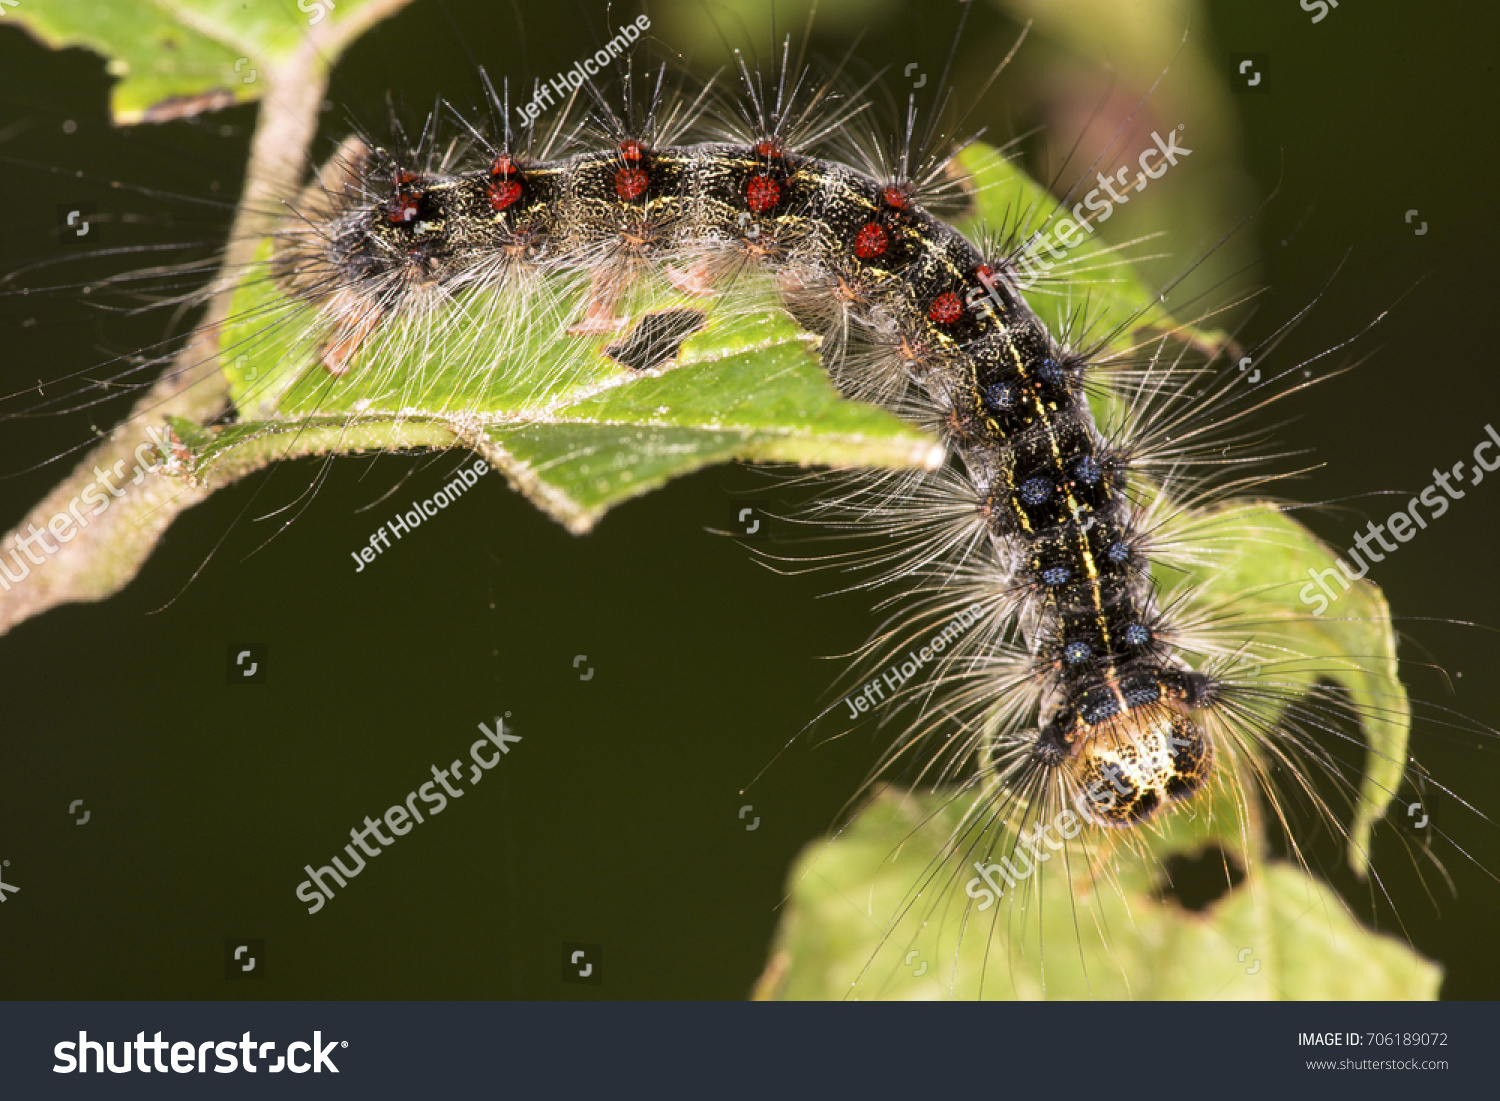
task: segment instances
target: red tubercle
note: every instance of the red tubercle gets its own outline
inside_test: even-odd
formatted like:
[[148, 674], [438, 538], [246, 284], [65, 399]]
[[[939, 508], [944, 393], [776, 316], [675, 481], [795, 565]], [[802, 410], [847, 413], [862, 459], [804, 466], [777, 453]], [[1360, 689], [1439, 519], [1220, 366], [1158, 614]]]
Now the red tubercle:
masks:
[[418, 217], [420, 210], [420, 193], [415, 194], [399, 194], [391, 199], [386, 205], [387, 216], [390, 222], [397, 225], [408, 223]]
[[394, 225], [402, 225], [411, 222], [419, 216], [421, 200], [423, 195], [421, 188], [423, 181], [419, 174], [406, 170], [395, 170], [391, 177], [394, 194], [385, 202], [385, 209], [388, 220]]
[[764, 173], [751, 176], [746, 186], [746, 204], [753, 213], [762, 214], [774, 207], [780, 198], [781, 186], [774, 178]]
[[882, 190], [881, 197], [884, 204], [893, 210], [904, 211], [910, 207], [912, 193], [908, 184], [892, 184], [887, 186]]
[[956, 293], [949, 291], [941, 294], [934, 299], [929, 309], [929, 317], [933, 322], [947, 325], [956, 322], [962, 315], [963, 311], [962, 302]]
[[646, 147], [634, 139], [628, 139], [619, 143], [618, 149], [624, 160], [631, 162], [638, 162], [645, 158]]
[[496, 156], [492, 162], [489, 173], [491, 179], [486, 188], [486, 197], [489, 204], [495, 211], [503, 211], [519, 200], [523, 194], [522, 178], [513, 158], [508, 154], [501, 154]]
[[779, 159], [785, 155], [785, 147], [778, 139], [762, 139], [753, 147], [758, 156], [769, 159]]
[[614, 183], [615, 189], [619, 197], [625, 201], [632, 201], [640, 197], [646, 190], [649, 184], [648, 174], [641, 168], [621, 168], [616, 173]]
[[856, 233], [853, 246], [856, 256], [861, 259], [868, 260], [877, 258], [886, 252], [890, 243], [889, 232], [877, 222], [868, 222]]
[[496, 211], [503, 211], [521, 198], [524, 189], [519, 179], [501, 179], [488, 184], [486, 191], [486, 196], [490, 206]]

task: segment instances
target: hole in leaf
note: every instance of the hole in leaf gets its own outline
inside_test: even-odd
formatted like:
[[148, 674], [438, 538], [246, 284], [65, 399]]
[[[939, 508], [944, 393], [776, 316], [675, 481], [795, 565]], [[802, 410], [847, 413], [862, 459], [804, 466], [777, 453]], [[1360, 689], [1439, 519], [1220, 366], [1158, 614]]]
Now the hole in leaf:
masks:
[[707, 321], [703, 312], [687, 309], [679, 309], [651, 313], [644, 316], [625, 340], [607, 347], [606, 354], [627, 368], [639, 371], [648, 370], [676, 358], [683, 341], [704, 327]]
[[1189, 912], [1203, 912], [1245, 879], [1244, 871], [1237, 860], [1215, 844], [1196, 854], [1175, 854], [1165, 860], [1158, 898], [1163, 901], [1173, 901]]

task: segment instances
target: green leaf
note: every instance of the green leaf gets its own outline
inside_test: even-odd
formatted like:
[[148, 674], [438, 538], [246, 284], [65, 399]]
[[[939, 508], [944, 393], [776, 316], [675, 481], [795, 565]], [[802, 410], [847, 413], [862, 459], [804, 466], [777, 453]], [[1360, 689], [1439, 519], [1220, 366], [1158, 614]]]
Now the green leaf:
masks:
[[53, 47], [83, 46], [109, 58], [108, 71], [121, 79], [112, 92], [111, 110], [117, 123], [127, 124], [181, 117], [258, 99], [267, 87], [266, 74], [284, 65], [291, 54], [319, 37], [325, 50], [335, 43], [329, 29], [340, 24], [368, 23], [406, 0], [304, 0], [270, 3], [265, 0], [20, 0], [14, 8], [0, 8], [6, 18], [30, 29], [42, 42]]
[[1113, 840], [1076, 838], [1067, 865], [1056, 855], [982, 914], [963, 886], [977, 875], [972, 860], [950, 856], [947, 842], [962, 809], [939, 796], [885, 792], [833, 841], [806, 849], [791, 876], [791, 900], [757, 996], [790, 999], [1026, 999], [1047, 998], [1237, 1000], [1434, 999], [1442, 971], [1396, 940], [1363, 930], [1331, 888], [1285, 862], [1268, 862], [1230, 846], [1246, 877], [1200, 910], [1189, 910], [1165, 893], [1164, 858], [1203, 852], [1212, 822], [1234, 821], [1234, 807], [1224, 803], [1162, 833], [1145, 833], [1148, 858], [1115, 859], [1098, 847]]
[[[1126, 349], [1155, 334], [1174, 333], [1182, 340], [1212, 353], [1228, 344], [1227, 334], [1174, 321], [1163, 306], [1161, 296], [1147, 289], [1122, 254], [1094, 227], [1093, 233], [1059, 228], [1078, 221], [1056, 199], [992, 147], [975, 142], [957, 157], [957, 166], [967, 175], [974, 202], [973, 210], [955, 225], [974, 241], [997, 233], [1019, 245], [1039, 233], [1054, 250], [1037, 245], [1026, 251], [1036, 259], [1021, 266], [1035, 277], [1035, 285], [1026, 295], [1030, 304], [1049, 325], [1064, 322], [1081, 306], [1087, 323], [1080, 337], [1084, 342], [1114, 333], [1108, 347], [1118, 351]], [[1066, 239], [1078, 242], [1066, 248]]]
[[[776, 303], [768, 280], [741, 279], [731, 309], [722, 298], [689, 297], [661, 283], [643, 279], [622, 302], [626, 330], [603, 336], [568, 336], [567, 319], [583, 316], [586, 292], [579, 279], [565, 279], [533, 291], [525, 309], [508, 309], [490, 287], [466, 292], [424, 324], [420, 341], [402, 329], [376, 334], [344, 375], [335, 378], [315, 359], [319, 323], [310, 307], [288, 300], [271, 280], [252, 277], [239, 288], [223, 338], [227, 373], [242, 422], [225, 429], [178, 430], [190, 453], [185, 465], [200, 485], [283, 456], [376, 448], [467, 446], [480, 453], [538, 506], [576, 532], [588, 531], [610, 507], [702, 466], [736, 459], [844, 466], [935, 467], [943, 456], [936, 441], [880, 408], [841, 399], [821, 366], [816, 338], [802, 332]], [[673, 357], [637, 370], [624, 350], [657, 330], [685, 337]], [[655, 355], [671, 350], [659, 341]]]
[[1393, 801], [1404, 773], [1410, 720], [1409, 698], [1398, 674], [1395, 633], [1385, 597], [1374, 583], [1361, 578], [1321, 615], [1314, 614], [1312, 576], [1337, 567], [1335, 553], [1299, 523], [1265, 502], [1238, 502], [1195, 514], [1194, 529], [1212, 560], [1190, 575], [1158, 567], [1156, 576], [1166, 602], [1185, 585], [1199, 586], [1195, 607], [1217, 608], [1234, 617], [1233, 631], [1248, 638], [1257, 658], [1267, 663], [1267, 679], [1279, 685], [1308, 685], [1327, 680], [1343, 689], [1359, 718], [1367, 747], [1359, 800], [1349, 830], [1347, 855], [1350, 867], [1363, 876], [1368, 867], [1372, 830]]

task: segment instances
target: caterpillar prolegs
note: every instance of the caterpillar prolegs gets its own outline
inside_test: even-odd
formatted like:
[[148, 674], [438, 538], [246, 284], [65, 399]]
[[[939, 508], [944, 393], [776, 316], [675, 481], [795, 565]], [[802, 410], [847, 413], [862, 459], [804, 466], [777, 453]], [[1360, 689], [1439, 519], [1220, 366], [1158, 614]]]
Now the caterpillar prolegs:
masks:
[[[846, 394], [884, 404], [942, 440], [941, 470], [861, 478], [827, 493], [807, 524], [870, 534], [883, 545], [871, 556], [889, 590], [905, 603], [876, 641], [871, 667], [879, 678], [892, 654], [932, 671], [905, 683], [921, 710], [890, 752], [921, 778], [937, 780], [955, 808], [965, 808], [950, 854], [1018, 878], [1029, 850], [1023, 839], [1068, 810], [1105, 849], [1205, 812], [1212, 788], [1292, 788], [1321, 764], [1317, 736], [1357, 744], [1337, 731], [1340, 710], [1365, 715], [1400, 705], [1317, 683], [1351, 662], [1301, 650], [1250, 587], [1231, 602], [1223, 592], [1166, 588], [1163, 575], [1214, 570], [1232, 540], [1294, 538], [1264, 517], [1239, 528], [1234, 495], [1260, 491], [1233, 447], [1277, 389], [1296, 387], [1301, 375], [1266, 356], [1269, 387], [1250, 381], [1187, 328], [1131, 337], [1149, 326], [1110, 321], [1107, 341], [1068, 314], [1075, 302], [1051, 311], [1048, 290], [1030, 285], [1023, 258], [1035, 232], [1017, 225], [962, 233], [934, 214], [973, 203], [968, 162], [943, 140], [935, 157], [857, 140], [861, 100], [770, 65], [673, 104], [652, 72], [638, 112], [601, 78], [541, 128], [518, 140], [506, 121], [482, 127], [472, 115], [448, 137], [440, 114], [414, 145], [350, 141], [300, 198], [251, 273], [297, 308], [245, 311], [223, 358], [255, 352], [260, 334], [293, 328], [298, 345], [316, 346], [317, 368], [295, 381], [320, 393], [420, 393], [431, 378], [393, 370], [413, 354], [485, 377], [501, 372], [489, 353], [464, 346], [477, 327], [510, 341], [529, 329], [550, 345], [556, 376], [577, 368], [603, 336], [618, 377], [667, 375], [711, 308], [747, 295], [767, 275], [794, 317], [819, 336], [825, 366]], [[631, 298], [642, 283], [666, 281], [682, 296], [671, 312], [632, 317]], [[1161, 120], [1144, 174], [1191, 154], [1186, 137]], [[240, 414], [269, 405], [294, 373], [260, 375], [241, 385]], [[1355, 799], [1360, 765], [1326, 765], [1333, 792], [1310, 793], [1313, 804]], [[494, 113], [515, 118], [515, 101], [495, 96]]]

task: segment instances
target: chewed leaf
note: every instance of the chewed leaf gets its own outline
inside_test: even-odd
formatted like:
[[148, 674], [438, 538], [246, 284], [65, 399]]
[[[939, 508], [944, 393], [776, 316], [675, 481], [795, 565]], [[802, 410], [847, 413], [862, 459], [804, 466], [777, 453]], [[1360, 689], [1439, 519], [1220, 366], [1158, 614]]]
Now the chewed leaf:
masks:
[[1372, 830], [1391, 804], [1404, 773], [1411, 716], [1407, 692], [1398, 675], [1395, 634], [1385, 597], [1372, 581], [1359, 579], [1323, 610], [1315, 578], [1329, 570], [1340, 572], [1334, 553], [1304, 527], [1271, 504], [1244, 501], [1204, 513], [1195, 526], [1213, 553], [1212, 565], [1188, 576], [1165, 569], [1157, 572], [1167, 600], [1177, 585], [1197, 583], [1204, 605], [1219, 603], [1232, 610], [1237, 621], [1255, 632], [1260, 651], [1273, 663], [1275, 682], [1292, 685], [1330, 681], [1346, 692], [1353, 709], [1359, 716], [1367, 747], [1358, 803], [1349, 830], [1348, 860], [1356, 872], [1363, 874], [1368, 865]]
[[[112, 114], [120, 124], [161, 121], [257, 100], [267, 89], [265, 74], [282, 64], [291, 52], [306, 47], [306, 38], [321, 25], [357, 24], [361, 27], [405, 4], [405, 0], [300, 0], [296, 5], [230, 0], [175, 0], [170, 4], [141, 0], [25, 0], [6, 12], [6, 22], [19, 21], [50, 47], [85, 46], [109, 59], [109, 73], [120, 78], [112, 93]], [[337, 34], [325, 34], [320, 44], [328, 64], [337, 50]]]
[[[1212, 795], [1140, 832], [1133, 849], [1113, 847], [1110, 834], [1081, 835], [1066, 862], [1055, 860], [1024, 887], [1034, 893], [978, 910], [974, 860], [988, 855], [964, 846], [958, 821], [968, 801], [940, 794], [882, 794], [832, 841], [810, 847], [791, 876], [792, 897], [760, 994], [788, 998], [1245, 998], [1265, 999], [1435, 998], [1441, 971], [1397, 942], [1361, 929], [1332, 889], [1290, 864], [1268, 861], [1257, 809], [1221, 780]], [[1371, 831], [1391, 803], [1403, 774], [1410, 718], [1406, 692], [1397, 675], [1394, 631], [1379, 587], [1361, 579], [1320, 615], [1304, 596], [1311, 572], [1336, 568], [1334, 554], [1304, 527], [1267, 502], [1240, 502], [1196, 513], [1194, 528], [1205, 562], [1191, 571], [1157, 568], [1165, 602], [1182, 586], [1195, 586], [1200, 607], [1225, 606], [1276, 666], [1273, 681], [1290, 689], [1329, 681], [1346, 692], [1368, 746], [1358, 802], [1348, 828], [1348, 860], [1357, 873], [1368, 868]], [[1209, 852], [1241, 868], [1244, 879], [1199, 913], [1165, 898], [1167, 860]], [[1241, 775], [1236, 786], [1249, 794], [1254, 781]]]
[[729, 309], [718, 296], [693, 298], [646, 279], [622, 303], [623, 327], [600, 335], [570, 336], [567, 323], [583, 314], [585, 292], [576, 279], [529, 290], [525, 311], [495, 305], [494, 291], [468, 291], [418, 323], [381, 336], [337, 378], [316, 360], [319, 325], [312, 308], [288, 301], [270, 280], [250, 279], [239, 289], [223, 341], [223, 356], [242, 424], [194, 434], [192, 470], [199, 481], [285, 456], [371, 448], [466, 446], [481, 454], [539, 507], [576, 532], [587, 531], [611, 506], [706, 465], [738, 459], [841, 466], [934, 467], [942, 460], [942, 448], [927, 435], [878, 407], [841, 399], [821, 366], [816, 339], [802, 332], [775, 303], [765, 282], [740, 281]]
[[[791, 898], [757, 996], [788, 999], [1136, 999], [1218, 1000], [1433, 999], [1442, 971], [1397, 941], [1360, 928], [1332, 889], [1288, 863], [1251, 861], [1238, 884], [1197, 910], [1171, 897], [1161, 861], [1202, 852], [1202, 837], [1190, 831], [1144, 837], [1152, 859], [1123, 862], [1113, 879], [1101, 875], [1094, 853], [1073, 850], [1067, 863], [1052, 854], [1040, 871], [980, 912], [965, 884], [979, 882], [974, 867], [947, 856], [946, 845], [960, 810], [941, 796], [884, 793], [834, 841], [807, 849], [789, 877]], [[923, 919], [886, 935], [904, 908], [918, 905]], [[913, 902], [912, 883], [932, 884]]]
[[[878, 408], [840, 400], [819, 365], [817, 344], [780, 309], [766, 282], [741, 278], [726, 309], [723, 295], [696, 299], [651, 283], [635, 287], [617, 308], [629, 320], [625, 329], [591, 337], [569, 336], [568, 325], [583, 314], [587, 292], [580, 277], [555, 277], [551, 286], [515, 288], [510, 302], [496, 302], [496, 289], [470, 290], [415, 320], [394, 320], [395, 332], [377, 332], [346, 375], [333, 379], [317, 362], [316, 348], [326, 336], [311, 308], [293, 303], [268, 279], [248, 278], [237, 292], [222, 342], [226, 373], [244, 425], [217, 438], [195, 464], [200, 476], [231, 462], [230, 445], [253, 439], [256, 460], [297, 454], [303, 445], [340, 449], [332, 418], [347, 415], [350, 447], [381, 437], [391, 446], [430, 446], [434, 436], [479, 450], [539, 506], [574, 530], [587, 530], [610, 506], [709, 463], [745, 459], [848, 466], [934, 466], [940, 459], [938, 444]], [[963, 229], [1015, 220], [1021, 211], [1045, 225], [1056, 204], [989, 147], [975, 146], [964, 153], [964, 168], [974, 174], [978, 210]], [[1110, 263], [1082, 282], [1105, 325], [1135, 317], [1134, 328], [1173, 327], [1123, 265]], [[1212, 342], [1211, 336], [1184, 329], [1184, 338]], [[421, 438], [403, 439], [407, 425]]]

